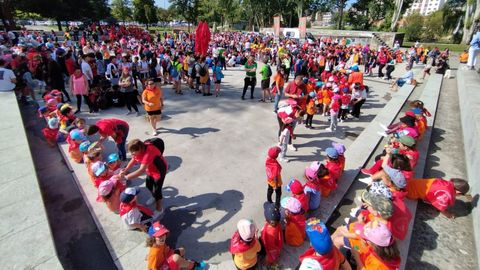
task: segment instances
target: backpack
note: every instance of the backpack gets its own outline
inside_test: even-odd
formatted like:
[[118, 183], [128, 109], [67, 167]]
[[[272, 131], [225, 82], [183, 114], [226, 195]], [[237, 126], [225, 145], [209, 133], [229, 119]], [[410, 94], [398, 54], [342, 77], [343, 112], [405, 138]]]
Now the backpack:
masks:
[[208, 71], [206, 69], [206, 64], [203, 64], [203, 67], [202, 65], [198, 65], [200, 66], [199, 75], [202, 77], [206, 76]]
[[267, 77], [271, 77], [272, 75], [272, 71], [270, 66], [268, 64], [267, 67]]
[[173, 62], [170, 68], [169, 72], [171, 76], [175, 78], [179, 75], [177, 67], [179, 63], [177, 62]]
[[165, 149], [165, 145], [163, 139], [159, 138], [152, 138], [145, 140], [144, 144], [151, 144], [155, 146], [161, 153], [163, 155]]

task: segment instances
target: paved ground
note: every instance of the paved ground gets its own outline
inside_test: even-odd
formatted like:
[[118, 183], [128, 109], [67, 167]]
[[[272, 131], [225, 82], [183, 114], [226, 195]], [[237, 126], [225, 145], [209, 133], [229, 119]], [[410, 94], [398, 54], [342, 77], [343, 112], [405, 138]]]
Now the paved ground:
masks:
[[[253, 218], [260, 227], [264, 221], [262, 207], [265, 199], [266, 187], [264, 172], [264, 161], [267, 149], [276, 143], [277, 124], [271, 104], [258, 103], [256, 99], [241, 101], [240, 95], [243, 79], [243, 72], [236, 70], [228, 70], [223, 87], [222, 97], [205, 97], [189, 92], [183, 96], [172, 95], [169, 87], [165, 87], [166, 99], [165, 114], [160, 124], [160, 135], [166, 142], [166, 155], [171, 167], [166, 179], [165, 188], [167, 210], [163, 222], [173, 231], [169, 240], [172, 245], [181, 245], [187, 247], [188, 256], [195, 259], [203, 259], [213, 264], [229, 260], [228, 247], [229, 239], [235, 229], [236, 222], [243, 217]], [[318, 115], [314, 119], [315, 130], [309, 130], [301, 126], [296, 130], [298, 152], [287, 152], [291, 162], [284, 164], [283, 176], [286, 183], [292, 176], [302, 179], [303, 169], [311, 161], [323, 159], [322, 152], [333, 141], [342, 141], [348, 146], [389, 99], [386, 82], [370, 82], [371, 94], [360, 121], [342, 123], [337, 133], [329, 133], [324, 130], [327, 126], [326, 118]], [[125, 231], [119, 218], [111, 213], [102, 205], [94, 201], [95, 197], [95, 190], [89, 181], [84, 166], [80, 164], [71, 164], [93, 211], [107, 239], [107, 244], [122, 267], [126, 269], [133, 269], [144, 263], [145, 247], [142, 233]], [[149, 129], [144, 117], [124, 116], [125, 110], [111, 109], [94, 116], [84, 115], [90, 123], [101, 117], [119, 117], [128, 120], [131, 126], [130, 139], [135, 138], [147, 139]], [[142, 180], [134, 180], [131, 185], [142, 186], [142, 202], [149, 198]], [[285, 270], [296, 265], [297, 259], [292, 257], [283, 266]], [[230, 263], [218, 268], [232, 267]], [[399, 67], [396, 72], [403, 73]]]

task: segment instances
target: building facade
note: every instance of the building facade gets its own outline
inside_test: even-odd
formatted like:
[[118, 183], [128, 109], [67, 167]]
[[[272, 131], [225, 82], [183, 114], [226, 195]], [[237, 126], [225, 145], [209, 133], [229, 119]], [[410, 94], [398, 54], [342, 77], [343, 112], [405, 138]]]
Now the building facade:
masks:
[[428, 15], [436, 11], [437, 11], [445, 4], [446, 0], [414, 0], [410, 8], [406, 10], [405, 16], [407, 16], [417, 12], [424, 16]]

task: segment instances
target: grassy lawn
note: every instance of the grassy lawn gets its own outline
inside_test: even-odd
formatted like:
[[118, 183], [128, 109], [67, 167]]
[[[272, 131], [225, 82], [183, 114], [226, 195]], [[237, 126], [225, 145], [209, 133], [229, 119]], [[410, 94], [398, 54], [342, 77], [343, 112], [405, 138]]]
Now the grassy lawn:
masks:
[[[450, 51], [459, 52], [468, 49], [469, 45], [461, 44], [455, 44], [435, 43], [428, 43], [420, 42], [421, 45], [423, 45], [423, 47], [428, 47], [432, 48], [437, 47], [441, 50], [444, 50], [445, 48], [449, 48]], [[410, 42], [404, 41], [403, 43], [403, 47], [408, 48], [414, 45], [415, 42]]]

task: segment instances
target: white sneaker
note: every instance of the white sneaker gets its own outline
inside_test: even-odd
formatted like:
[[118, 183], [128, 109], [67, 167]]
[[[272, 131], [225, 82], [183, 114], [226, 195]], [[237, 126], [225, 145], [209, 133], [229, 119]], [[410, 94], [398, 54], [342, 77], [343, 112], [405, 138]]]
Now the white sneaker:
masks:
[[373, 181], [373, 179], [369, 176], [370, 177], [360, 178], [358, 179], [359, 181], [368, 185], [370, 185]]
[[293, 151], [297, 151], [297, 149], [293, 144], [289, 144], [288, 147], [289, 150]]
[[350, 212], [350, 216], [355, 218], [357, 213], [359, 209], [359, 207], [355, 207], [357, 208], [352, 208]]
[[281, 157], [277, 159], [281, 162], [283, 162], [288, 163], [289, 161], [289, 160], [283, 157]]
[[152, 131], [151, 135], [152, 133], [152, 136], [157, 136], [158, 135], [158, 131], [154, 130], [156, 131]]
[[132, 114], [132, 112], [130, 111], [125, 114], [128, 115]]
[[385, 131], [389, 130], [388, 129], [384, 124], [380, 123], [379, 122], [380, 127]]
[[351, 219], [347, 217], [347, 218], [344, 219], [345, 224], [348, 225], [350, 220]]
[[153, 198], [151, 198], [148, 200], [147, 200], [146, 204], [149, 205], [151, 205], [155, 203], [156, 202], [155, 198], [151, 197]]
[[324, 129], [327, 131], [332, 132], [333, 130], [332, 129], [328, 127], [329, 128]]
[[377, 134], [383, 137], [389, 137], [387, 136], [389, 135], [384, 132], [377, 132]]

